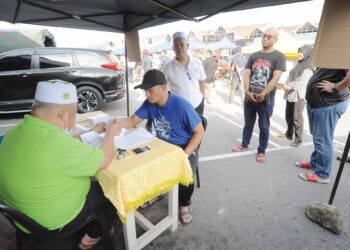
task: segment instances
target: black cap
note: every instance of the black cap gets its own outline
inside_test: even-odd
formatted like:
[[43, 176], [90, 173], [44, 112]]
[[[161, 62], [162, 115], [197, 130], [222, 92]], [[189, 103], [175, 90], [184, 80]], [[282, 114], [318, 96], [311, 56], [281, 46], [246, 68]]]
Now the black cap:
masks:
[[134, 89], [140, 88], [146, 90], [158, 85], [162, 85], [167, 83], [167, 81], [164, 74], [160, 71], [155, 69], [150, 69], [152, 70], [146, 71], [148, 72], [144, 75], [143, 80], [141, 84], [134, 87]]

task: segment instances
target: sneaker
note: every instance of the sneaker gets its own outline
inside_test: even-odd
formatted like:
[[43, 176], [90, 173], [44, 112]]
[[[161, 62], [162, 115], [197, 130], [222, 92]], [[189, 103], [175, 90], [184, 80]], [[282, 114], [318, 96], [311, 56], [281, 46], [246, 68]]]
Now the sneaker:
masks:
[[258, 153], [256, 157], [256, 161], [258, 162], [262, 162], [260, 163], [265, 162], [265, 154], [263, 153]]
[[290, 145], [290, 146], [295, 147], [299, 147], [302, 143], [302, 142], [293, 141]]
[[241, 146], [236, 146], [232, 148], [232, 151], [235, 152], [244, 152], [248, 150], [248, 148], [245, 148]]

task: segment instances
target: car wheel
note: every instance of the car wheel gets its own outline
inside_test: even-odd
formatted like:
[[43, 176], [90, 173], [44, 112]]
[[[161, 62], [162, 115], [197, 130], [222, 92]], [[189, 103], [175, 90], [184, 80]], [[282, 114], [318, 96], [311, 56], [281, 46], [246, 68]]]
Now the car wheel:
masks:
[[99, 110], [103, 105], [103, 99], [101, 93], [95, 88], [88, 86], [83, 86], [78, 88], [77, 92], [78, 96], [78, 111], [79, 113], [83, 113], [95, 111]]

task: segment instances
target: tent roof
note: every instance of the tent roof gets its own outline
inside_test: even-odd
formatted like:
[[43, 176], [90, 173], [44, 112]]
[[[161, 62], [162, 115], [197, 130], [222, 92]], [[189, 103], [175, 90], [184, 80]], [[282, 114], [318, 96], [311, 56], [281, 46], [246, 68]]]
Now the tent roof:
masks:
[[180, 20], [202, 20], [222, 12], [262, 7], [297, 2], [308, 1], [310, 0], [234, 0], [230, 1], [224, 0], [137, 0], [31, 0], [8, 0], [0, 2], [0, 20], [15, 23], [27, 23], [41, 25], [96, 30], [105, 31], [124, 32], [141, 29]]
[[207, 45], [207, 49], [217, 51], [215, 50], [226, 49], [233, 49], [237, 47], [237, 45], [236, 45], [230, 41], [226, 38], [224, 37], [223, 39], [215, 43], [214, 43]]

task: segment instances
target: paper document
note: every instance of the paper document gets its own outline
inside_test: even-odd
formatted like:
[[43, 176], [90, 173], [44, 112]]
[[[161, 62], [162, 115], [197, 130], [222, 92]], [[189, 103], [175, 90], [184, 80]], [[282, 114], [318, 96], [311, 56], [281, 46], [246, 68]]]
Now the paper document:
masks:
[[88, 144], [96, 148], [98, 148], [100, 147], [100, 143], [103, 137], [104, 137], [104, 132], [103, 134], [99, 134], [93, 131], [92, 131], [85, 133], [81, 135], [80, 136], [81, 140], [83, 143]]
[[85, 120], [92, 126], [90, 127], [93, 127], [99, 123], [103, 122], [104, 124], [109, 125], [109, 123], [113, 121], [113, 117], [107, 114], [100, 114], [95, 116], [89, 117]]
[[88, 129], [87, 127], [82, 125], [78, 123], [75, 125], [74, 132], [74, 134], [77, 135], [79, 135], [85, 132], [89, 131], [89, 127]]
[[142, 126], [135, 129], [128, 130], [122, 135], [115, 137], [114, 142], [116, 147], [120, 149], [129, 149], [156, 139], [156, 137], [150, 133]]

